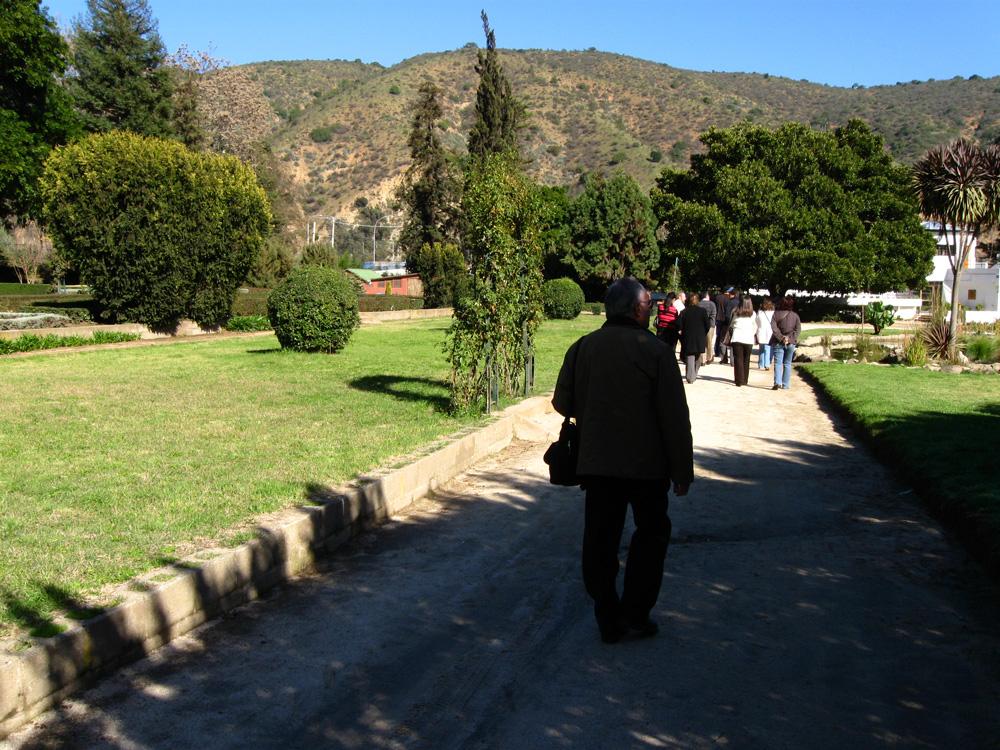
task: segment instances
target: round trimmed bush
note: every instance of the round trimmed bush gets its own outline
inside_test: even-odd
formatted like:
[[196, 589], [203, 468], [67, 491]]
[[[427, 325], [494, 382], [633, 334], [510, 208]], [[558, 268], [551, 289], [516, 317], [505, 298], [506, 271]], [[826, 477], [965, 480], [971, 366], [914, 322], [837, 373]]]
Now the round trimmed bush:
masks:
[[553, 319], [574, 319], [579, 315], [583, 308], [585, 300], [583, 291], [579, 285], [570, 278], [560, 278], [544, 282], [542, 289], [543, 307], [546, 317]]
[[360, 324], [357, 293], [354, 286], [342, 270], [316, 266], [303, 266], [292, 272], [268, 297], [268, 318], [282, 347], [299, 351], [337, 352], [347, 344], [353, 332]]

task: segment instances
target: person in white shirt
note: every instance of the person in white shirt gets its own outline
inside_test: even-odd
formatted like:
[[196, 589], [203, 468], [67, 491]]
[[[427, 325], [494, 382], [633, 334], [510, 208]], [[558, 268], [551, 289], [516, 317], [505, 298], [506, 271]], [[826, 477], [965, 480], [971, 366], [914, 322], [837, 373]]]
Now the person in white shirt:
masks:
[[771, 336], [771, 323], [774, 313], [774, 305], [769, 297], [765, 297], [757, 314], [758, 329], [757, 340], [759, 345], [758, 358], [758, 369], [767, 370], [771, 367], [772, 349], [770, 342]]
[[754, 313], [752, 302], [749, 296], [744, 296], [742, 302], [735, 312], [730, 328], [730, 342], [733, 352], [734, 382], [737, 387], [748, 384], [750, 355], [758, 333], [758, 320]]
[[674, 306], [679, 316], [682, 313], [686, 306], [686, 293], [683, 291], [678, 291], [673, 303]]

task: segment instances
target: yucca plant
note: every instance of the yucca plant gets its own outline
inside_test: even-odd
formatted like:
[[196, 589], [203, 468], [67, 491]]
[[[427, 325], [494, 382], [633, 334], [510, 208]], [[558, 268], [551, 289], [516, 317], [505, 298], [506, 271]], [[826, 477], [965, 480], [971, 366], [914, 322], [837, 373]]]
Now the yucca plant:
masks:
[[948, 358], [952, 340], [951, 330], [947, 321], [941, 320], [932, 320], [921, 329], [919, 335], [925, 345], [928, 356], [938, 359]]

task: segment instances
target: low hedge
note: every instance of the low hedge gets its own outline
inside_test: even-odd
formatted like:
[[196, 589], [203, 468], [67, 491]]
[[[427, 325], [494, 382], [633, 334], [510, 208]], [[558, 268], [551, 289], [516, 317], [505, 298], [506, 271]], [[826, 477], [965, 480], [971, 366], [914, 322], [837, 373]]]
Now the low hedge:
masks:
[[361, 295], [359, 299], [359, 311], [364, 312], [423, 309], [423, 297], [396, 295]]
[[10, 283], [4, 282], [0, 284], [0, 296], [49, 295], [53, 293], [53, 287], [48, 284], [32, 284]]
[[[423, 297], [398, 295], [360, 295], [358, 301], [359, 312], [373, 312], [397, 310], [423, 309], [424, 303]], [[270, 290], [253, 288], [246, 291], [239, 290], [235, 296], [232, 311], [232, 316], [268, 316], [267, 299]]]
[[92, 336], [61, 336], [53, 334], [42, 336], [31, 334], [26, 334], [13, 339], [0, 339], [0, 355], [58, 348], [125, 342], [141, 339], [138, 334], [115, 332], [95, 331]]

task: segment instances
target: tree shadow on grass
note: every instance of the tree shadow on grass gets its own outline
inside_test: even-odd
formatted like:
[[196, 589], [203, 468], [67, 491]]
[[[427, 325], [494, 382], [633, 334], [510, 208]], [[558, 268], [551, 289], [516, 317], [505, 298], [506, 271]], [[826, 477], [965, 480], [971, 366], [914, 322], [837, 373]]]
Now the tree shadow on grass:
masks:
[[36, 596], [20, 598], [9, 591], [0, 591], [0, 600], [10, 620], [28, 632], [31, 636], [43, 638], [50, 637], [64, 631], [65, 627], [56, 621], [55, 613], [60, 612], [67, 618], [73, 620], [86, 620], [107, 611], [103, 608], [87, 605], [64, 589], [58, 586], [35, 581], [30, 585]]
[[438, 412], [446, 412], [450, 404], [448, 382], [438, 379], [389, 375], [370, 375], [352, 379], [347, 385], [354, 389], [379, 393], [386, 393], [402, 401], [425, 402]]

